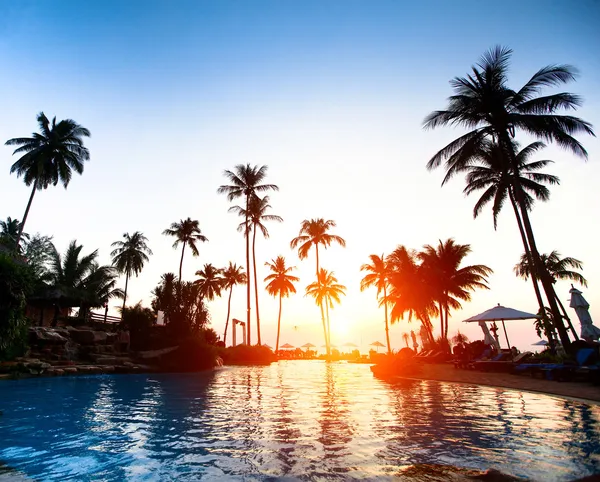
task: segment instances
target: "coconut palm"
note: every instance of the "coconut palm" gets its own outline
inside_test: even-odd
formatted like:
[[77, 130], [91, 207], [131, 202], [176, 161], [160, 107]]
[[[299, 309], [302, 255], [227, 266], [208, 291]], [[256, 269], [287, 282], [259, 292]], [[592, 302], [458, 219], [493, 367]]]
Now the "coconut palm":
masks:
[[12, 154], [24, 154], [11, 166], [10, 173], [16, 172], [18, 177], [23, 176], [25, 184], [29, 186], [33, 185], [31, 193], [16, 240], [17, 250], [36, 190], [46, 189], [51, 185], [56, 186], [60, 181], [66, 189], [72, 177], [72, 171], [82, 175], [84, 168], [84, 162], [90, 159], [89, 150], [83, 144], [83, 137], [90, 137], [90, 131], [70, 119], [63, 120], [57, 123], [55, 116], [51, 123], [42, 111], [37, 117], [40, 133], [33, 133], [32, 137], [14, 138], [7, 140], [5, 145], [14, 146], [20, 146]]
[[[314, 246], [316, 255], [316, 277], [318, 283], [320, 270], [319, 259], [319, 245], [322, 245], [324, 249], [328, 248], [331, 244], [336, 243], [343, 247], [346, 245], [345, 241], [342, 237], [327, 233], [331, 228], [336, 227], [336, 223], [332, 220], [325, 220], [322, 218], [307, 220], [302, 221], [299, 235], [291, 241], [290, 246], [293, 249], [298, 248], [298, 255], [301, 260], [307, 258], [311, 248]], [[319, 304], [321, 314], [322, 322], [325, 328], [325, 311], [323, 306]], [[327, 355], [330, 355], [330, 347], [326, 342]]]
[[282, 306], [282, 298], [287, 297], [292, 293], [297, 293], [293, 283], [298, 282], [300, 278], [289, 274], [296, 267], [287, 267], [283, 256], [279, 256], [270, 263], [266, 261], [265, 265], [272, 271], [264, 280], [267, 284], [266, 289], [269, 294], [273, 296], [279, 296], [279, 309], [277, 329], [276, 346], [275, 353], [279, 351], [280, 329]]
[[424, 341], [431, 345], [434, 341], [431, 317], [439, 315], [439, 311], [431, 288], [419, 262], [418, 252], [400, 245], [386, 257], [386, 263], [389, 271], [388, 276], [389, 289], [387, 297], [381, 299], [380, 304], [387, 304], [391, 307], [390, 314], [390, 324], [403, 319], [407, 314], [409, 323], [413, 317], [419, 320], [422, 325], [421, 336]]
[[[255, 166], [239, 164], [235, 166], [234, 171], [225, 170], [224, 174], [231, 184], [220, 186], [217, 192], [220, 194], [227, 194], [228, 201], [232, 201], [238, 198], [244, 197], [245, 201], [245, 209], [248, 214], [250, 199], [258, 193], [280, 189], [275, 184], [263, 184], [267, 174], [268, 166]], [[248, 344], [251, 345], [251, 327], [250, 320], [251, 306], [250, 283], [247, 283], [247, 317], [246, 324], [247, 328]], [[250, 273], [250, 253], [249, 236], [246, 236], [246, 272]], [[243, 232], [249, 232], [249, 218], [247, 214], [245, 221], [246, 228]]]
[[85, 289], [89, 294], [90, 301], [81, 306], [80, 311], [80, 317], [85, 317], [89, 308], [94, 308], [105, 307], [105, 320], [108, 313], [108, 304], [110, 300], [114, 298], [121, 299], [125, 296], [122, 289], [116, 287], [118, 275], [117, 270], [111, 266], [101, 266], [95, 263], [89, 271], [84, 283]]
[[[17, 250], [17, 239], [21, 230], [21, 223], [16, 219], [12, 219], [11, 217], [7, 217], [6, 221], [0, 221], [0, 244], [2, 244], [11, 250]], [[27, 240], [29, 239], [29, 235], [26, 233], [22, 233], [21, 237]]]
[[208, 263], [204, 265], [203, 269], [196, 271], [195, 275], [199, 277], [199, 279], [193, 282], [199, 287], [199, 293], [202, 298], [211, 301], [221, 295], [221, 291], [223, 287], [223, 278], [221, 275], [221, 270], [215, 267], [212, 264]]
[[269, 233], [266, 227], [263, 223], [267, 221], [271, 221], [284, 222], [282, 217], [275, 215], [266, 214], [270, 208], [268, 195], [263, 198], [256, 196], [252, 196], [249, 203], [248, 211], [239, 206], [230, 207], [230, 211], [235, 212], [249, 221], [247, 225], [243, 221], [238, 227], [238, 231], [243, 232], [247, 238], [252, 230], [253, 234], [252, 245], [252, 256], [255, 296], [255, 300], [258, 344], [261, 345], [260, 319], [259, 310], [256, 263], [256, 254], [255, 250], [256, 240], [256, 234], [259, 229], [265, 238], [269, 238]]
[[457, 244], [453, 239], [449, 239], [444, 242], [440, 240], [438, 246], [425, 245], [422, 250], [417, 256], [422, 262], [420, 268], [437, 304], [440, 318], [440, 333], [442, 339], [447, 346], [448, 338], [448, 325], [449, 313], [451, 309], [461, 309], [461, 301], [470, 301], [472, 291], [478, 288], [483, 289], [489, 289], [486, 278], [494, 271], [488, 267], [481, 265], [460, 266], [463, 260], [471, 251], [470, 245]]
[[[432, 112], [424, 121], [424, 127], [431, 129], [448, 125], [456, 126], [460, 125], [472, 130], [453, 141], [434, 155], [426, 166], [432, 170], [445, 161], [447, 170], [458, 156], [468, 160], [476, 152], [484, 141], [492, 139], [499, 143], [504, 153], [505, 171], [515, 173], [520, 170], [513, 141], [516, 132], [521, 131], [539, 140], [552, 141], [581, 157], [587, 157], [587, 152], [573, 136], [579, 133], [594, 135], [592, 125], [574, 116], [560, 114], [557, 112], [575, 109], [581, 105], [581, 97], [568, 93], [562, 93], [540, 96], [541, 90], [545, 87], [559, 86], [575, 79], [576, 69], [567, 65], [553, 65], [542, 68], [519, 90], [512, 90], [507, 83], [507, 71], [512, 51], [502, 47], [497, 47], [485, 54], [478, 64], [472, 68], [472, 73], [465, 78], [455, 78], [450, 82], [456, 94], [449, 98], [448, 107], [444, 110]], [[542, 284], [563, 345], [568, 349], [570, 342], [565, 327], [560, 321], [560, 316], [551, 279], [541, 262], [529, 218], [523, 189], [518, 182], [513, 182], [513, 191], [523, 222], [534, 269]]]
[[[388, 274], [388, 268], [387, 268], [384, 255], [380, 256], [372, 254], [368, 257], [372, 260], [370, 264], [363, 264], [360, 269], [367, 272], [361, 281], [360, 289], [363, 291], [370, 287], [377, 287], [377, 298], [379, 298], [382, 293], [383, 299], [387, 298]], [[388, 354], [392, 354], [389, 334], [388, 311], [388, 306], [384, 302], [385, 328]]]
[[192, 220], [189, 216], [187, 219], [172, 223], [171, 226], [163, 231], [164, 235], [172, 236], [176, 238], [172, 248], [176, 249], [181, 242], [182, 246], [182, 251], [179, 269], [179, 278], [180, 284], [182, 279], [182, 267], [186, 245], [189, 246], [193, 256], [197, 257], [199, 253], [196, 243], [199, 242], [206, 242], [209, 240], [201, 233], [198, 220]]
[[243, 268], [234, 263], [229, 262], [229, 266], [221, 271], [221, 275], [223, 279], [222, 286], [223, 289], [229, 289], [228, 304], [227, 315], [223, 341], [226, 346], [226, 339], [230, 314], [231, 301], [233, 288], [237, 285], [242, 285], [247, 283], [247, 277], [243, 270]]
[[403, 333], [402, 335], [403, 341], [404, 341], [407, 348], [409, 348], [409, 337], [408, 333]]
[[306, 296], [312, 296], [315, 300], [316, 304], [325, 309], [326, 318], [323, 319], [323, 324], [325, 341], [327, 353], [329, 356], [331, 348], [330, 329], [329, 308], [333, 308], [334, 302], [341, 303], [341, 296], [345, 294], [346, 287], [338, 283], [338, 280], [333, 273], [321, 268], [316, 281], [308, 285], [305, 290]]
[[137, 277], [142, 270], [145, 263], [149, 261], [149, 256], [152, 252], [148, 245], [148, 240], [141, 232], [137, 231], [132, 234], [126, 233], [123, 234], [123, 240], [114, 242], [110, 245], [115, 248], [111, 253], [113, 266], [117, 269], [119, 273], [125, 274], [126, 278], [123, 300], [123, 310], [125, 308], [128, 286], [128, 280], [133, 274]]

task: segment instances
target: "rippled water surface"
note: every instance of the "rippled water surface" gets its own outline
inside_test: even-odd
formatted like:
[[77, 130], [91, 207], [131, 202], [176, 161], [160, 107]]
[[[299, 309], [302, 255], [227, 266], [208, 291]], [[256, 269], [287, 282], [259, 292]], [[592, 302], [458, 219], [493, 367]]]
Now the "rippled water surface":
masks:
[[446, 464], [475, 469], [495, 468], [507, 473], [536, 480], [568, 480], [600, 471], [600, 407], [541, 395], [473, 386], [413, 381], [391, 384], [375, 379], [366, 365], [291, 360], [266, 367], [231, 367], [203, 374], [131, 375], [33, 379], [0, 382], [0, 472], [3, 464], [36, 480], [161, 480], [188, 480], [232, 478], [254, 480], [283, 476], [305, 480], [363, 478], [380, 479], [391, 478], [412, 464]]

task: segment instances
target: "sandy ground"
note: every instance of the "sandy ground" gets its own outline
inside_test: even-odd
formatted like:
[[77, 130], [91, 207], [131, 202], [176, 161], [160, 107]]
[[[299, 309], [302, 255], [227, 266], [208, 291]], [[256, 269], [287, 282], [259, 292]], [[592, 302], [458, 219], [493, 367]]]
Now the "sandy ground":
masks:
[[600, 386], [595, 386], [589, 383], [579, 382], [560, 382], [533, 378], [528, 375], [515, 375], [507, 373], [490, 373], [472, 370], [456, 369], [452, 364], [425, 364], [419, 377], [406, 377], [410, 378], [464, 383], [538, 392], [600, 403]]

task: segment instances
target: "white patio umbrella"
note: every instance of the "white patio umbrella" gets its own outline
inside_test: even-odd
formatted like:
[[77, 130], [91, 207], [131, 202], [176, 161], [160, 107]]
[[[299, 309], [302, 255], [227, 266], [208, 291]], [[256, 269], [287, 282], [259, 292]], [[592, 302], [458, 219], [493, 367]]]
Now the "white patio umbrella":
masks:
[[547, 346], [548, 344], [549, 343], [545, 340], [541, 340], [537, 342], [532, 344], [532, 346]]
[[587, 341], [592, 341], [600, 339], [600, 329], [594, 326], [589, 311], [589, 304], [582, 295], [582, 292], [572, 286], [570, 292], [571, 296], [570, 303], [570, 307], [573, 307], [579, 319], [581, 326], [581, 338]]
[[538, 315], [502, 306], [499, 303], [497, 306], [465, 320], [463, 322], [497, 321], [501, 321], [502, 323], [508, 347], [510, 348], [510, 344], [505, 325], [505, 320], [519, 320], [534, 319], [539, 317]]

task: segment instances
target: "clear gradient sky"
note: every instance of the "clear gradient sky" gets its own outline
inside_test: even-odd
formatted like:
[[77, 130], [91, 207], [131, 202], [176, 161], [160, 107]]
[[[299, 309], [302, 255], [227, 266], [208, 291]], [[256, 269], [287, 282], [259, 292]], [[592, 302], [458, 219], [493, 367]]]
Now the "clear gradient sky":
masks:
[[[547, 63], [573, 63], [582, 74], [568, 89], [584, 96], [585, 106], [577, 113], [600, 130], [600, 1], [592, 0], [417, 2], [387, 1], [143, 1], [0, 2], [0, 141], [36, 131], [36, 113], [73, 119], [91, 130], [91, 158], [82, 177], [74, 177], [67, 191], [60, 186], [36, 194], [25, 231], [50, 235], [62, 253], [72, 238], [83, 244], [86, 252], [99, 248], [101, 262], [109, 263], [110, 244], [126, 232], [143, 231], [155, 253], [141, 275], [129, 283], [129, 301], [150, 304], [150, 292], [165, 271], [177, 272], [180, 252], [171, 248], [172, 240], [160, 234], [170, 223], [189, 216], [198, 220], [209, 242], [200, 246], [200, 258], [185, 257], [183, 278], [190, 281], [205, 262], [224, 267], [229, 260], [244, 264], [244, 239], [235, 229], [240, 220], [227, 212], [229, 203], [215, 191], [225, 180], [221, 173], [239, 163], [268, 164], [269, 180], [281, 188], [271, 196], [272, 210], [286, 221], [269, 226], [271, 239], [258, 241], [259, 279], [267, 275], [262, 263], [281, 254], [299, 270], [299, 294], [284, 303], [281, 343], [322, 345], [318, 307], [302, 293], [314, 275], [314, 256], [301, 262], [288, 246], [304, 218], [322, 217], [339, 223], [335, 232], [347, 240], [347, 248], [332, 247], [321, 260], [348, 288], [348, 295], [332, 313], [334, 343], [384, 341], [382, 316], [372, 292], [359, 293], [360, 267], [370, 253], [388, 253], [399, 244], [415, 248], [450, 237], [473, 246], [466, 263], [485, 263], [494, 269], [489, 291], [479, 291], [451, 318], [451, 335], [459, 328], [476, 339], [480, 328], [459, 322], [498, 303], [535, 313], [536, 301], [530, 284], [516, 278], [511, 270], [523, 250], [513, 215], [507, 208], [494, 232], [490, 210], [476, 220], [471, 219], [475, 198], [464, 198], [462, 178], [441, 189], [442, 171], [428, 173], [424, 165], [436, 151], [461, 133], [457, 130], [422, 131], [422, 120], [430, 111], [444, 107], [451, 77], [465, 74], [485, 50], [499, 43], [514, 48], [511, 83], [517, 87]], [[596, 323], [600, 324], [600, 268], [597, 211], [600, 204], [600, 146], [597, 138], [580, 138], [590, 154], [588, 163], [552, 146], [541, 154], [557, 162], [547, 170], [561, 178], [561, 186], [553, 188], [551, 201], [535, 208], [532, 217], [539, 247], [582, 259], [590, 287], [584, 291]], [[9, 175], [12, 148], [0, 147], [0, 218], [22, 218], [30, 191], [18, 177]], [[263, 340], [274, 345], [277, 301], [260, 291]], [[524, 349], [537, 339], [531, 322], [510, 322], [511, 342]], [[222, 334], [227, 299], [210, 302], [213, 327]], [[246, 293], [242, 287], [233, 294], [233, 316], [244, 318]], [[419, 325], [400, 322], [391, 329], [393, 346], [401, 347], [401, 334]], [[566, 302], [569, 284], [558, 282], [557, 293]]]

